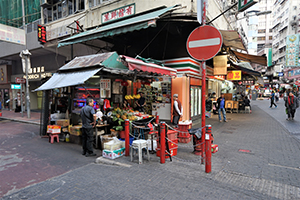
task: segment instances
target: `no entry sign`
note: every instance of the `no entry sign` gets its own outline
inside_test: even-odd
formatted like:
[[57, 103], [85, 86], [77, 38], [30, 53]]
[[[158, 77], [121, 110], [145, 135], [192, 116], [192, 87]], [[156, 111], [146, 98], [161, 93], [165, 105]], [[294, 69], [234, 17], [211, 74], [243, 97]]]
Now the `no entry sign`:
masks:
[[205, 25], [204, 25], [193, 30], [189, 36], [187, 42], [187, 50], [190, 56], [195, 59], [201, 61], [205, 61], [210, 59], [214, 57], [219, 51], [222, 45], [222, 36], [220, 32], [215, 28], [211, 26]]

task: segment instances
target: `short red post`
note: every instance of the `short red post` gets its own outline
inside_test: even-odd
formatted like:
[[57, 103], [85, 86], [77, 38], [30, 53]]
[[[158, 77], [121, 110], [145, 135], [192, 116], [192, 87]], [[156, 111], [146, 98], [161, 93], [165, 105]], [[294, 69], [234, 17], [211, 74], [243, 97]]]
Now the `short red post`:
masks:
[[129, 136], [129, 119], [125, 119], [125, 156], [129, 156], [130, 147]]
[[211, 154], [212, 156], [211, 149], [211, 125], [207, 125], [206, 127], [207, 131], [206, 129], [205, 140], [205, 171], [206, 173], [210, 173], [211, 171]]
[[165, 126], [165, 122], [162, 122], [160, 128], [160, 163], [163, 164], [165, 163], [165, 132], [166, 128]]
[[156, 114], [156, 118], [155, 123], [158, 124], [159, 124], [159, 114]]

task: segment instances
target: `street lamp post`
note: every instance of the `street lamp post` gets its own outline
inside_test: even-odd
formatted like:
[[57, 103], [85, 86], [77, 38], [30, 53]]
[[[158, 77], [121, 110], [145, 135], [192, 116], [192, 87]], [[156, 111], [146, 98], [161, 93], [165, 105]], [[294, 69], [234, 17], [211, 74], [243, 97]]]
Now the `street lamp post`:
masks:
[[[22, 9], [23, 21], [23, 25], [25, 32], [25, 51], [23, 50], [20, 55], [23, 58], [21, 59], [25, 59], [25, 64], [26, 82], [26, 95], [27, 113], [27, 117], [30, 118], [30, 100], [29, 91], [28, 74], [28, 67], [30, 53], [27, 49], [27, 38], [26, 36], [27, 32], [27, 28], [25, 22], [25, 11], [24, 0], [22, 0]], [[22, 102], [21, 102], [22, 104], [24, 103]]]

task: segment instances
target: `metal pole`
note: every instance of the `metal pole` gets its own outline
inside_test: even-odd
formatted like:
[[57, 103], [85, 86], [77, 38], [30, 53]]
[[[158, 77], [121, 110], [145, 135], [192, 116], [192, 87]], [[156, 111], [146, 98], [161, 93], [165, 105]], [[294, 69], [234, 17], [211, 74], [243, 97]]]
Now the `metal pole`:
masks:
[[[25, 55], [25, 64], [26, 68], [25, 66], [26, 74], [26, 94], [27, 110], [27, 117], [30, 118], [30, 101], [29, 92], [28, 75], [28, 56], [30, 55]], [[25, 22], [25, 11], [24, 0], [22, 0], [22, 7], [23, 23], [23, 27], [25, 31], [25, 50], [27, 50], [27, 36], [26, 38], [27, 32], [27, 28]]]
[[129, 153], [130, 148], [130, 144], [129, 129], [129, 119], [126, 119], [125, 122], [125, 156], [129, 156], [130, 152]]
[[20, 87], [21, 85], [20, 94], [21, 108], [22, 117], [24, 117], [23, 108], [24, 110], [23, 101], [23, 85], [21, 82]]
[[205, 151], [206, 149], [205, 156], [205, 171], [206, 173], [210, 173], [211, 171], [211, 153], [212, 155], [211, 148], [211, 125], [208, 125], [206, 126], [207, 132], [205, 136]]
[[165, 163], [165, 153], [166, 149], [165, 142], [165, 131], [166, 125], [165, 127], [165, 122], [161, 122], [160, 131], [160, 163], [163, 164]]

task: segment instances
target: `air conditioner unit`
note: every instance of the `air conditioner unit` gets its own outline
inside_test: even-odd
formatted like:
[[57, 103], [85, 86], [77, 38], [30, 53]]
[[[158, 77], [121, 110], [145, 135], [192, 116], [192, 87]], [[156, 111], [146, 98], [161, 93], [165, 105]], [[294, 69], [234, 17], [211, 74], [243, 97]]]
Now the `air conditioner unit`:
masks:
[[297, 25], [297, 21], [296, 20], [292, 20], [291, 22], [290, 20], [290, 25], [292, 26], [296, 26]]

